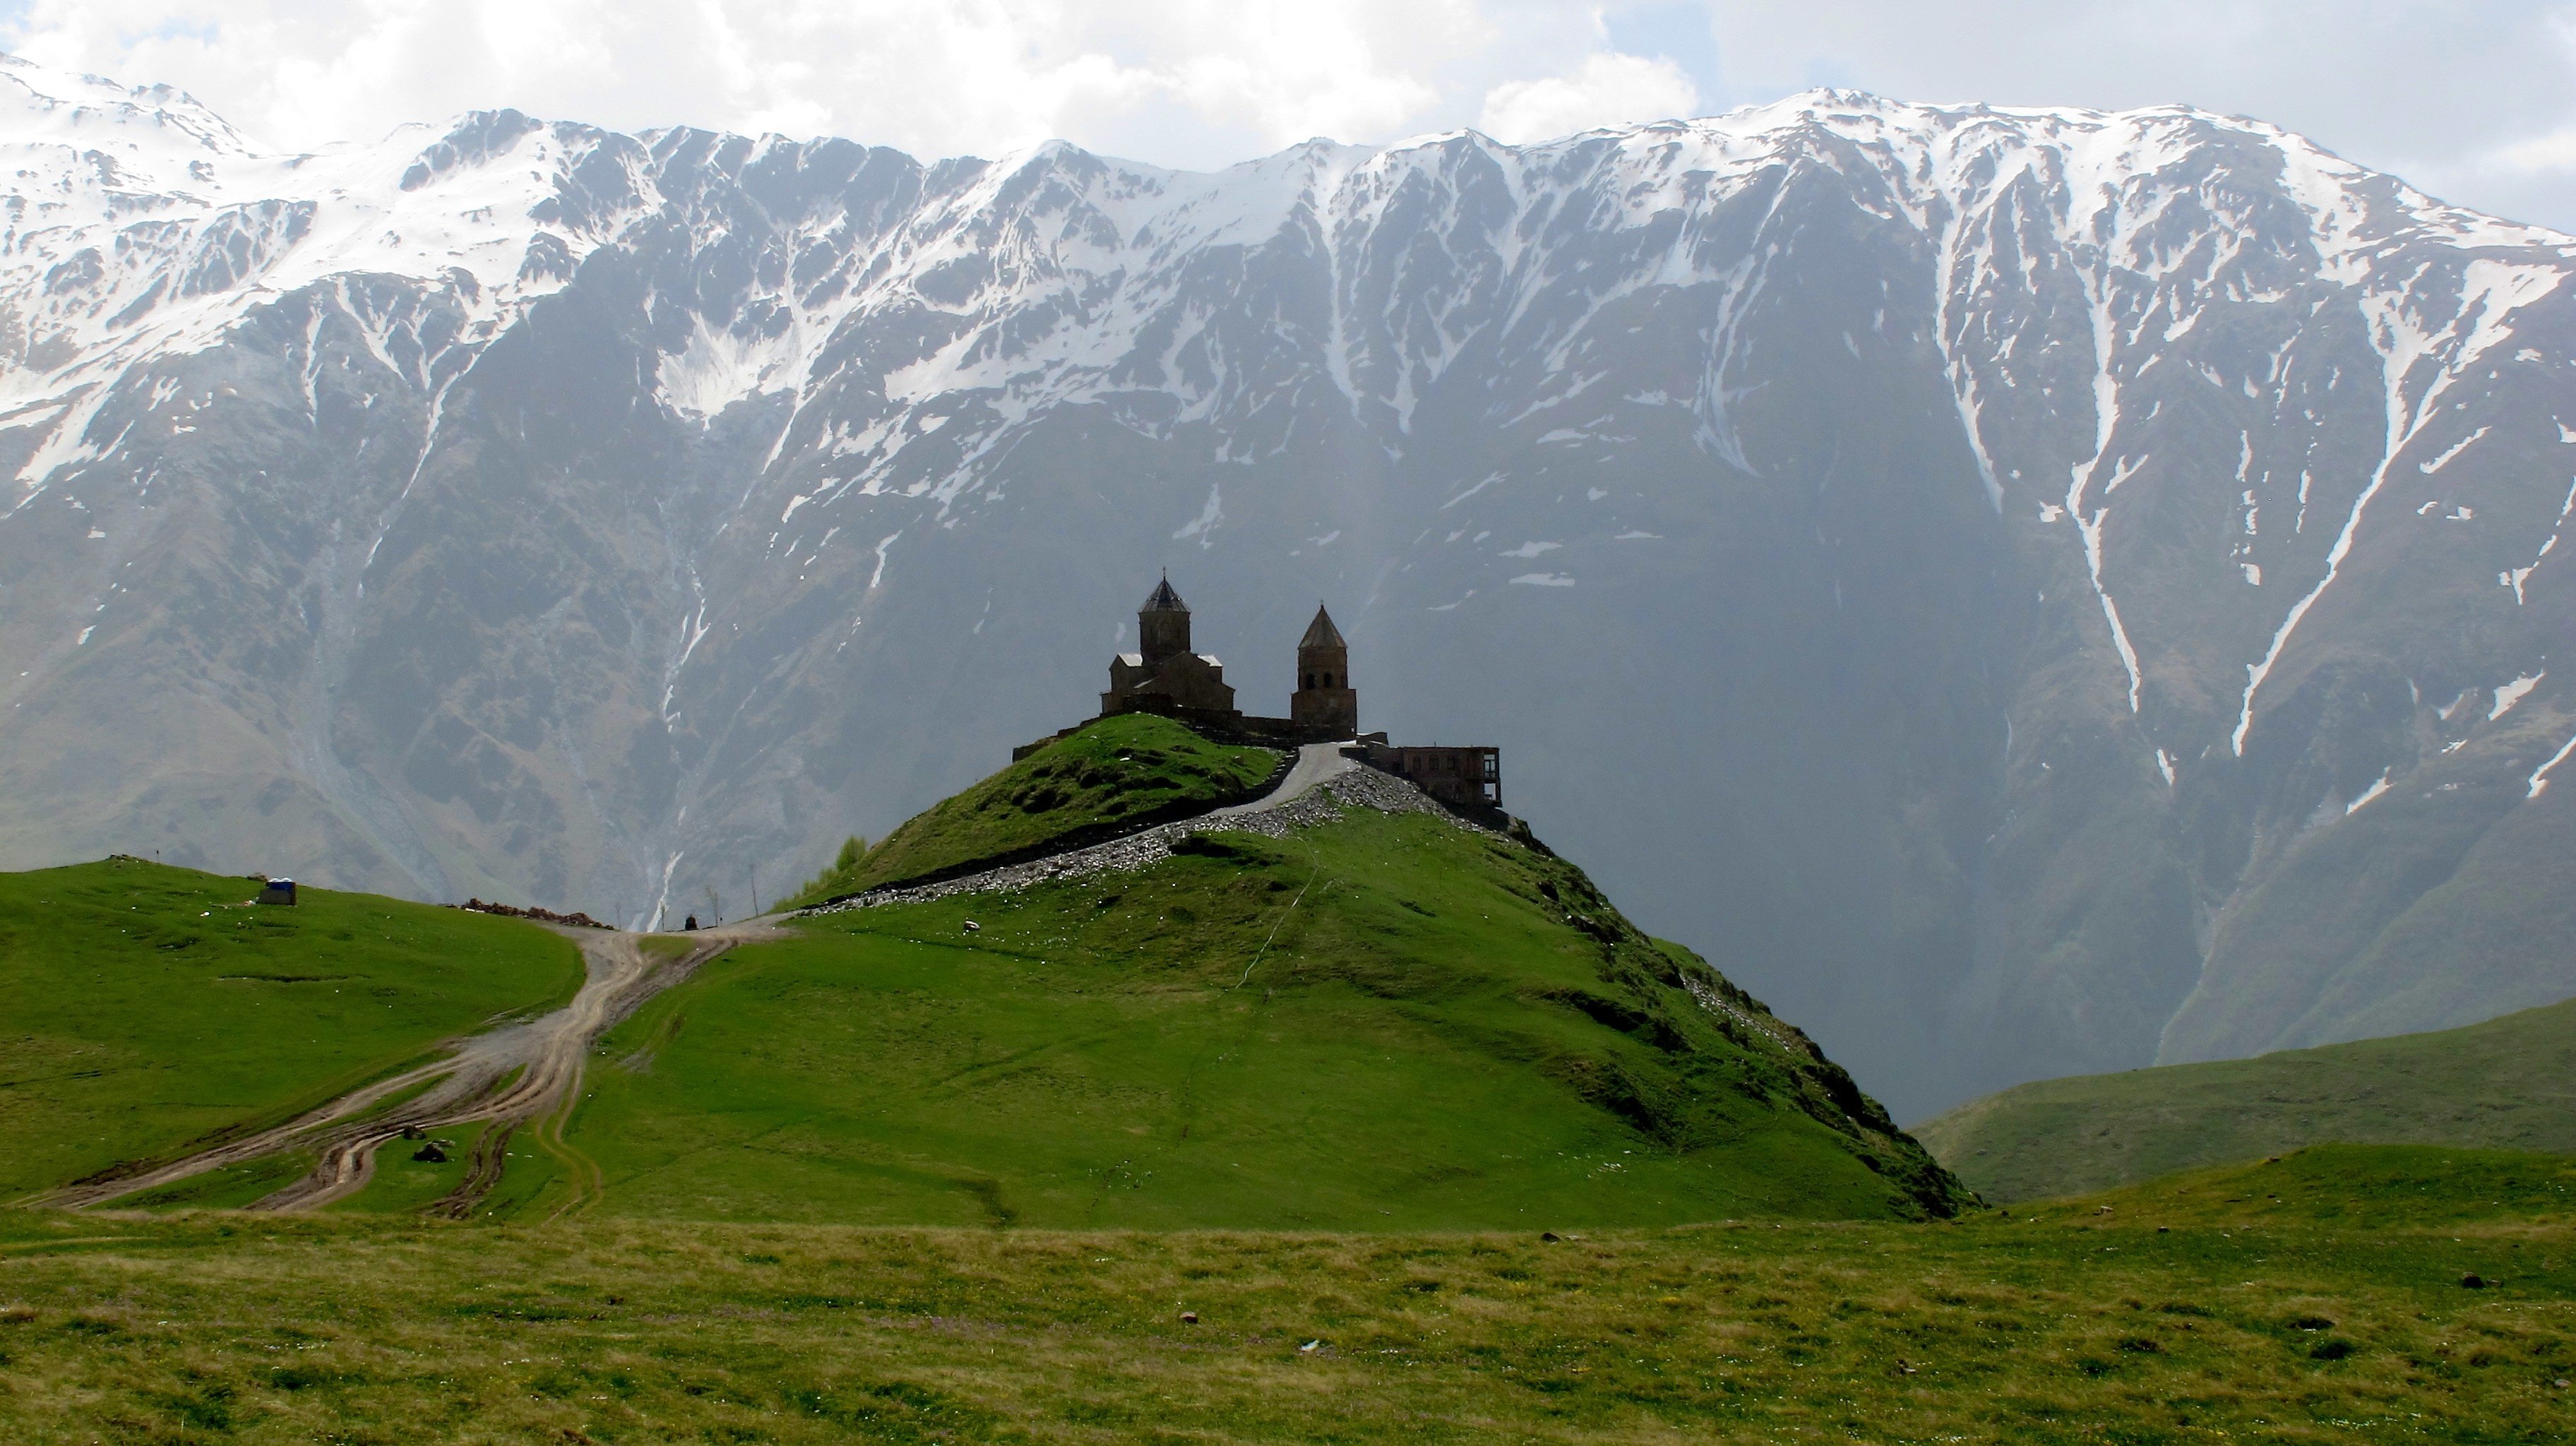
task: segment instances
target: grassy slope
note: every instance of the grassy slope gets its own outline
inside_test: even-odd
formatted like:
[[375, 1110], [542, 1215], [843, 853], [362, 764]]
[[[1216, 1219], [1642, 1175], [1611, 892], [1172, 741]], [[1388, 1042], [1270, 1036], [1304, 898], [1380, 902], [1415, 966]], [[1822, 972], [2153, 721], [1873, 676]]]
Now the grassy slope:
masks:
[[1911, 1141], [1828, 1128], [1848, 1111], [1894, 1130], [1840, 1073], [1746, 999], [1737, 1006], [1776, 1037], [1714, 1018], [1675, 983], [1689, 955], [1636, 934], [1569, 864], [1429, 817], [1361, 811], [1282, 840], [1228, 833], [1148, 870], [1029, 890], [843, 913], [805, 922], [799, 941], [737, 949], [618, 1029], [570, 1136], [607, 1170], [606, 1211], [625, 1215], [897, 1224], [1442, 1228], [1668, 1222], [1759, 1214], [1870, 1216], [1946, 1203], [1946, 1185]]
[[106, 862], [0, 876], [0, 1200], [48, 1188], [129, 1160], [159, 1156], [214, 1132], [274, 1120], [358, 1084], [503, 1011], [530, 1009], [568, 999], [582, 978], [578, 951], [567, 941], [532, 924], [371, 896], [305, 889], [296, 908], [246, 908], [255, 886], [245, 880], [133, 861]]
[[2025, 1199], [2099, 1189], [2201, 1165], [2255, 1158], [2323, 1142], [2410, 1143], [2576, 1152], [2576, 1000], [2453, 1030], [2363, 1041], [2236, 1060], [2034, 1082], [1971, 1102], [1918, 1127], [1913, 1132], [1971, 1186], [1993, 1200]]
[[111, 1219], [0, 1211], [0, 1436], [13, 1441], [453, 1442], [953, 1440], [1075, 1442], [1647, 1441], [2557, 1443], [2575, 1435], [2576, 1312], [2576, 1173], [2565, 1160], [2386, 1148], [2325, 1151], [2071, 1205], [1943, 1224], [1804, 1224], [1609, 1232], [1549, 1244], [1527, 1230], [1504, 1235], [1065, 1234], [602, 1221], [543, 1227], [441, 1226], [371, 1220]]
[[1283, 756], [1273, 749], [1215, 744], [1175, 721], [1137, 713], [1104, 719], [1052, 744], [899, 826], [847, 872], [827, 872], [790, 904], [807, 904], [877, 886], [922, 878], [978, 862], [1020, 855], [1070, 839], [1104, 835], [1159, 819], [1181, 816], [1248, 796], [1276, 773]]

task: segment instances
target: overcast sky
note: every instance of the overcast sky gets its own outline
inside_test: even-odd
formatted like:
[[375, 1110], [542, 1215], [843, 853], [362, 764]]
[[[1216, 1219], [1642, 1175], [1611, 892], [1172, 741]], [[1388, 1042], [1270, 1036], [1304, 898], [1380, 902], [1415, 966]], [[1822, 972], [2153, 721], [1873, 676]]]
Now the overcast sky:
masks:
[[1588, 4], [1532, 0], [544, 0], [0, 0], [0, 44], [46, 62], [186, 89], [259, 140], [290, 149], [379, 136], [399, 123], [499, 105], [630, 130], [669, 124], [845, 136], [925, 155], [992, 154], [1054, 136], [1118, 156], [1182, 167], [1216, 167], [1318, 135], [1371, 143], [1468, 125], [1517, 142], [1614, 122], [1710, 113], [1827, 83], [1917, 100], [2126, 107], [2172, 101], [2263, 117], [2458, 203], [2576, 231], [2576, 0], [1755, 0], [1653, 0]]

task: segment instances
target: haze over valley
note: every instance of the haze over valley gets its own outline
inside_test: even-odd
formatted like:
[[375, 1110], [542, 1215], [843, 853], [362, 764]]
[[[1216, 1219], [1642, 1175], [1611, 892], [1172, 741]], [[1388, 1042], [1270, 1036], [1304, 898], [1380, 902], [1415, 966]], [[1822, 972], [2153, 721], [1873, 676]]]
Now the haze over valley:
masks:
[[2576, 695], [2567, 690], [2576, 583], [2562, 538], [2576, 503], [2576, 239], [2450, 206], [2262, 122], [2170, 107], [2114, 113], [1920, 105], [1846, 90], [1516, 147], [1461, 132], [1376, 149], [1316, 141], [1211, 174], [1159, 170], [1053, 143], [990, 159], [480, 112], [308, 156], [264, 151], [192, 99], [0, 61], [0, 461], [0, 868], [126, 853], [439, 901], [491, 896], [637, 923], [793, 887], [854, 830], [875, 837], [1089, 710], [1139, 597], [1166, 566], [1245, 699], [1277, 711], [1297, 634], [1321, 597], [1349, 637], [1366, 728], [1502, 746], [1510, 805], [1652, 932], [1683, 942], [1811, 1036], [1903, 1121], [2020, 1081], [2466, 1024], [2576, 995]]

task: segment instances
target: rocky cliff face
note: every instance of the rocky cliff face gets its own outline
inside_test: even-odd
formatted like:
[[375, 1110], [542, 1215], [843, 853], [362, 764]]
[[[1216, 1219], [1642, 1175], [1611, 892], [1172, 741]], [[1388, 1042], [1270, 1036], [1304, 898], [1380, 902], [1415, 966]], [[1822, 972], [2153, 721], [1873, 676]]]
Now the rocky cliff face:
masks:
[[632, 136], [496, 113], [316, 157], [262, 154], [189, 99], [0, 63], [0, 467], [0, 864], [127, 850], [434, 897], [480, 894], [637, 917], [782, 894], [848, 831], [878, 832], [1084, 710], [1157, 567], [1168, 564], [1249, 708], [1283, 707], [1297, 632], [1322, 595], [1349, 632], [1367, 726], [1503, 745], [1510, 801], [1635, 907], [1806, 1027], [1904, 1115], [2014, 1080], [2458, 1023], [2576, 993], [2576, 695], [2566, 687], [2576, 576], [2558, 543], [2576, 493], [2576, 241], [2450, 208], [2264, 125], [2171, 108], [2114, 115], [1917, 107], [1847, 93], [1513, 149], [1467, 133], [1375, 152], [1318, 142], [1212, 175], [1164, 172], [1052, 145], [995, 162], [682, 131]]

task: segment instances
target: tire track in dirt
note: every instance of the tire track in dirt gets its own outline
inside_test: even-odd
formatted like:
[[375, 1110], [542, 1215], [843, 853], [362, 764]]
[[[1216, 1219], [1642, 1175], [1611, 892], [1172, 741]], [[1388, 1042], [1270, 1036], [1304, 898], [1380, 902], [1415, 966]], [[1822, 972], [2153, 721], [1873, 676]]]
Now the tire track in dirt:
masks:
[[503, 1123], [487, 1129], [476, 1141], [468, 1154], [468, 1167], [463, 1179], [456, 1188], [424, 1208], [423, 1213], [443, 1218], [465, 1219], [499, 1182], [506, 1162], [507, 1146], [516, 1129], [515, 1124]]
[[[463, 1039], [444, 1057], [350, 1092], [281, 1125], [115, 1178], [67, 1185], [32, 1202], [70, 1209], [90, 1209], [214, 1170], [291, 1150], [316, 1149], [318, 1162], [306, 1175], [246, 1207], [258, 1211], [316, 1210], [357, 1193], [373, 1178], [378, 1148], [406, 1132], [486, 1124], [470, 1156], [466, 1180], [427, 1209], [456, 1219], [469, 1215], [500, 1181], [511, 1136], [523, 1126], [566, 1165], [575, 1193], [559, 1213], [588, 1207], [605, 1183], [598, 1164], [561, 1139], [563, 1126], [578, 1100], [590, 1051], [596, 1040], [655, 995], [689, 978], [706, 962], [738, 944], [786, 935], [762, 919], [684, 935], [660, 936], [542, 924], [573, 940], [583, 953], [587, 978], [572, 1001], [552, 1013]], [[675, 955], [645, 946], [647, 937], [678, 938], [689, 946]], [[383, 1102], [418, 1091], [387, 1109]]]

